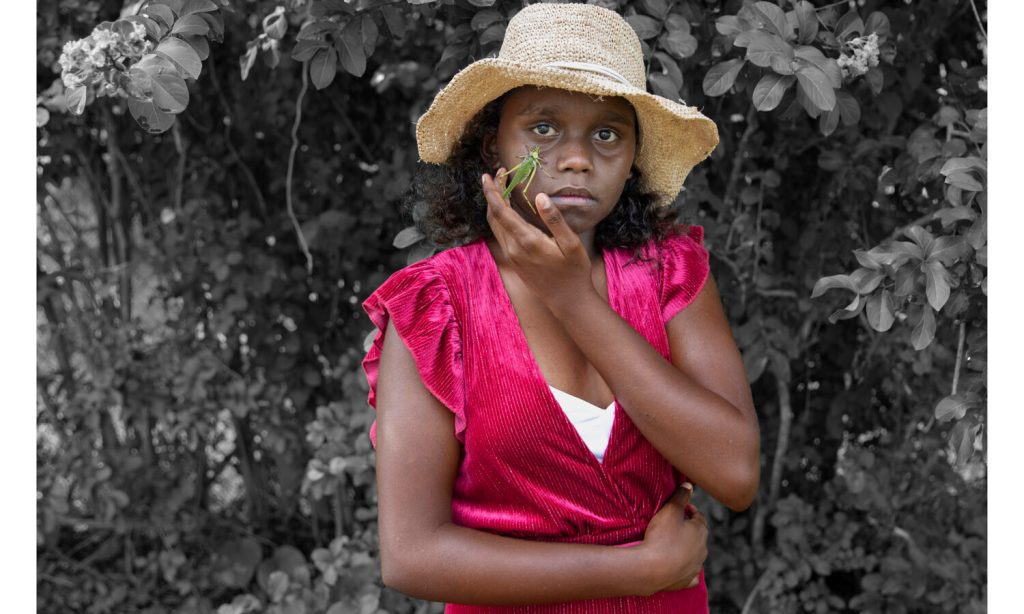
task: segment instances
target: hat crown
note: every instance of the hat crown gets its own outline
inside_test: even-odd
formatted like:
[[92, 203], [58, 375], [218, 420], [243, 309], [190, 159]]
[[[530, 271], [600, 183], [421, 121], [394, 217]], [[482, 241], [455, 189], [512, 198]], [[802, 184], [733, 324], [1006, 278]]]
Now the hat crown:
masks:
[[641, 90], [646, 89], [646, 77], [640, 40], [630, 25], [616, 12], [594, 5], [582, 4], [538, 3], [524, 8], [509, 21], [498, 58], [537, 67], [547, 64], [587, 64], [611, 70], [620, 75], [633, 86]]

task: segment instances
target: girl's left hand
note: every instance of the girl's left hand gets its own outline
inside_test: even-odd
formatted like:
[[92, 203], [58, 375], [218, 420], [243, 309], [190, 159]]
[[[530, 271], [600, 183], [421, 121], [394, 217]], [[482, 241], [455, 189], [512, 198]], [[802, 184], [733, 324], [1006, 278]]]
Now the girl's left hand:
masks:
[[[590, 259], [581, 241], [546, 194], [540, 193], [534, 199], [541, 220], [551, 233], [550, 237], [522, 217], [503, 196], [507, 175], [499, 181], [486, 173], [482, 178], [483, 191], [487, 201], [487, 220], [504, 253], [526, 286], [553, 311], [555, 307], [570, 305], [586, 292], [595, 290], [591, 277], [592, 269]], [[498, 170], [498, 176], [505, 172], [503, 168]]]

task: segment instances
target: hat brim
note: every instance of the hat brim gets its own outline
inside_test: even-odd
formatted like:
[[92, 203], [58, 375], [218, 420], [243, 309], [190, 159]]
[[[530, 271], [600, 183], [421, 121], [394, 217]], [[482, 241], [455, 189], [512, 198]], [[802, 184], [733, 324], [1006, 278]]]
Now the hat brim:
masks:
[[628, 100], [636, 111], [641, 138], [634, 162], [642, 177], [642, 188], [657, 195], [659, 205], [669, 205], [678, 194], [686, 177], [695, 165], [709, 156], [719, 141], [717, 125], [696, 108], [683, 105], [595, 73], [551, 67], [542, 68], [496, 58], [486, 58], [475, 62], [460, 71], [437, 95], [428, 109], [418, 120], [416, 130], [419, 158], [425, 162], [439, 164], [446, 162], [470, 119], [485, 105], [508, 91], [523, 85], [551, 87], [595, 95], [620, 96]]

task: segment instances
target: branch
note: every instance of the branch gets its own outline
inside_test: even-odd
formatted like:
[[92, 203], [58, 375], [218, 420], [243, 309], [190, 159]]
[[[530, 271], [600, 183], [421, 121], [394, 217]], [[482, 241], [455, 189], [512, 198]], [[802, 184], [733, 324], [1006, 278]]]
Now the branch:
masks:
[[293, 176], [296, 153], [299, 147], [298, 130], [301, 123], [302, 111], [302, 105], [308, 86], [308, 62], [302, 62], [302, 84], [296, 102], [296, 114], [291, 133], [292, 142], [289, 155], [286, 179], [286, 208], [296, 233], [300, 247], [306, 257], [307, 274], [312, 275], [313, 260], [300, 225], [295, 215], [293, 206], [292, 193]]
[[958, 346], [955, 366], [952, 384], [952, 395], [957, 393], [965, 342], [965, 332], [966, 322], [961, 320], [959, 328], [959, 333]]
[[727, 208], [731, 209], [736, 198], [739, 178], [743, 163], [743, 159], [749, 140], [756, 131], [757, 126], [756, 119], [757, 110], [752, 104], [749, 108], [746, 119], [747, 126], [738, 143], [730, 173], [726, 191], [724, 198], [724, 203]]
[[754, 548], [760, 550], [763, 546], [764, 527], [767, 514], [774, 506], [778, 498], [785, 457], [788, 449], [793, 413], [788, 382], [783, 381], [777, 373], [775, 379], [778, 397], [780, 414], [778, 432], [769, 483], [769, 491], [767, 500], [764, 505], [760, 505], [755, 516], [752, 531], [752, 539]]
[[754, 601], [755, 596], [760, 592], [768, 576], [770, 569], [766, 569], [758, 579], [744, 603], [741, 614], [750, 614]]
[[209, 55], [210, 65], [209, 73], [219, 100], [224, 110], [226, 122], [222, 122], [224, 126], [224, 135], [225, 143], [229, 151], [242, 170], [255, 195], [262, 218], [267, 220], [267, 209], [265, 199], [252, 171], [234, 145], [230, 137], [231, 129], [234, 122], [230, 107], [221, 89], [215, 65], [213, 61], [214, 55]]
[[970, 4], [979, 27], [984, 38], [987, 44], [987, 33], [981, 19], [976, 7], [974, 0], [970, 0]]

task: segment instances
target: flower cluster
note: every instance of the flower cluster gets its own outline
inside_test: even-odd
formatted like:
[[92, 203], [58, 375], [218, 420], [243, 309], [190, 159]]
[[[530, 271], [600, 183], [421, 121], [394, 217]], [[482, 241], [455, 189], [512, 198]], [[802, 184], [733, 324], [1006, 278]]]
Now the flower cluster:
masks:
[[98, 84], [102, 93], [110, 95], [117, 91], [116, 78], [110, 71], [125, 72], [125, 61], [135, 61], [153, 49], [153, 43], [146, 39], [146, 28], [140, 24], [120, 20], [115, 28], [108, 23], [99, 25], [88, 37], [67, 42], [58, 61], [62, 70], [62, 81], [67, 89]]
[[845, 43], [843, 51], [837, 60], [839, 66], [845, 79], [851, 79], [867, 73], [870, 68], [878, 65], [879, 55], [878, 37], [876, 33], [872, 33], [865, 36], [855, 38]]

